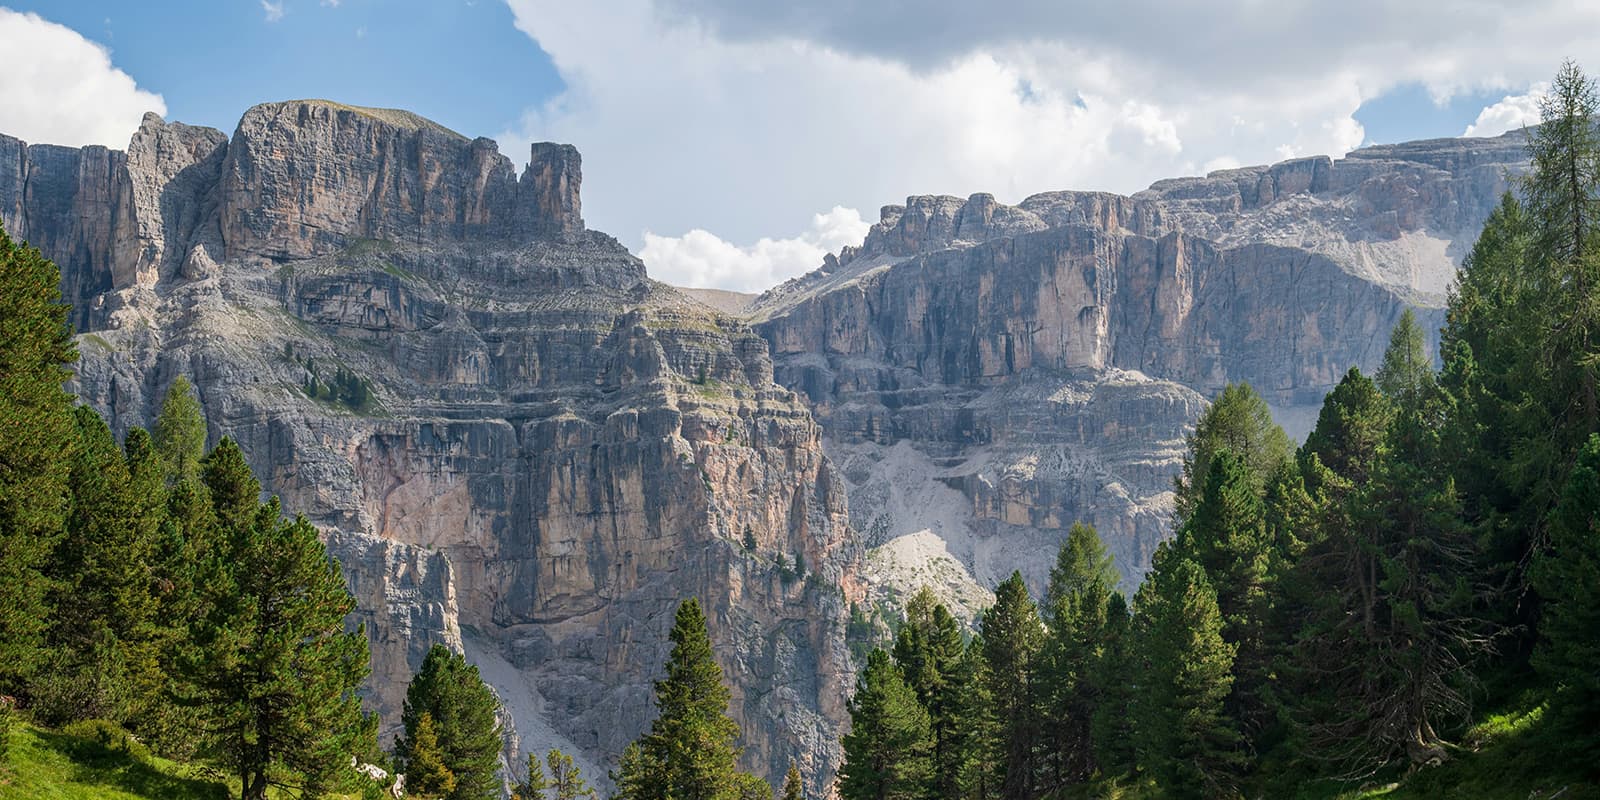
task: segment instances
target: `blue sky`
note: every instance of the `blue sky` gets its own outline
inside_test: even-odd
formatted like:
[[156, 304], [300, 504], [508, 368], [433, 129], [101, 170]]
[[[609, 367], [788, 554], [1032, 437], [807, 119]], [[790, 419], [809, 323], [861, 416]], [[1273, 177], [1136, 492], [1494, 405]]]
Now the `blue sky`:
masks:
[[584, 154], [584, 217], [644, 257], [652, 275], [677, 283], [757, 291], [819, 265], [823, 253], [860, 241], [881, 206], [915, 194], [993, 193], [1002, 203], [1061, 188], [1135, 192], [1158, 179], [1417, 138], [1495, 134], [1537, 119], [1537, 93], [1565, 56], [1600, 69], [1600, 3], [1528, 0], [1513, 5], [1472, 0], [1281, 0], [1265, 15], [1258, 0], [1120, 0], [1116, 3], [1016, 0], [788, 0], [184, 0], [135, 4], [103, 0], [0, 0], [0, 132], [37, 142], [124, 146], [144, 110], [230, 132], [244, 110], [255, 103], [309, 97], [412, 110], [469, 136], [490, 136], [518, 163], [534, 140], [570, 141]]
[[358, 105], [407, 108], [470, 136], [495, 135], [516, 119], [522, 107], [555, 95], [563, 85], [550, 61], [536, 43], [514, 27], [509, 6], [492, 0], [467, 3], [448, 0], [341, 0], [338, 5], [284, 0], [282, 17], [271, 22], [259, 0], [177, 0], [137, 4], [102, 0], [49, 0], [45, 3], [10, 0], [2, 4], [61, 23], [110, 49], [113, 62], [145, 88], [162, 94], [171, 120], [216, 127], [230, 133], [243, 111], [257, 102], [317, 97]]

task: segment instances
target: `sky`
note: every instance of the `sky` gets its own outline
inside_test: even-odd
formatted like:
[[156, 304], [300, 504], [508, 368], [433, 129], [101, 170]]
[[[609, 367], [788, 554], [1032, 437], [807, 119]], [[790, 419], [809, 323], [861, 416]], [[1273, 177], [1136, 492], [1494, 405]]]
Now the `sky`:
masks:
[[758, 291], [819, 266], [824, 254], [861, 241], [880, 207], [912, 195], [989, 193], [1010, 204], [1042, 190], [1093, 189], [1132, 193], [1157, 179], [1419, 138], [1497, 134], [1536, 120], [1538, 96], [1565, 57], [1600, 73], [1600, 4], [1591, 0], [1211, 0], [989, 0], [791, 0], [182, 0], [134, 5], [118, 0], [0, 0], [0, 132], [32, 142], [123, 147], [144, 112], [231, 132], [242, 112], [255, 103], [309, 97], [412, 110], [469, 136], [490, 136], [520, 165], [532, 141], [570, 141], [584, 156], [583, 210], [588, 226], [613, 234], [644, 259], [651, 276], [680, 285]]

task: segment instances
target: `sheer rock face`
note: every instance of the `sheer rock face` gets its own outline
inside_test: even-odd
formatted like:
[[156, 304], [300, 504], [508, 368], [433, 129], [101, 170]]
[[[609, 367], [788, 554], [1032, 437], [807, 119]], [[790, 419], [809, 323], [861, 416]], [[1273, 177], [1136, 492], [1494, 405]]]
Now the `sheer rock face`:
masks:
[[[392, 732], [408, 679], [434, 641], [469, 651], [500, 681], [523, 750], [560, 746], [607, 765], [647, 726], [676, 603], [691, 595], [705, 603], [747, 745], [746, 765], [775, 779], [796, 760], [821, 790], [831, 779], [852, 668], [844, 638], [849, 602], [864, 595], [843, 484], [821, 449], [821, 430], [795, 393], [776, 385], [766, 343], [746, 325], [646, 278], [643, 265], [612, 239], [581, 226], [579, 154], [567, 145], [538, 145], [520, 178], [488, 140], [468, 141], [414, 115], [307, 101], [252, 108], [233, 137], [146, 117], [126, 154], [99, 148], [70, 150], [0, 139], [0, 213], [7, 228], [61, 264], [67, 296], [81, 307], [78, 395], [108, 414], [119, 433], [151, 421], [171, 380], [187, 374], [201, 393], [214, 441], [235, 437], [269, 490], [320, 526], [343, 566], [373, 647], [372, 699]], [[373, 398], [355, 409], [307, 385], [335, 383], [341, 371], [362, 381]], [[804, 562], [804, 578], [779, 566]]]
[[[852, 521], [875, 547], [934, 532], [988, 586], [1019, 568], [1035, 587], [1044, 586], [1051, 553], [1076, 519], [1093, 522], [1107, 540], [1131, 589], [1146, 569], [1155, 544], [1168, 534], [1173, 480], [1182, 461], [1184, 437], [1209, 398], [1229, 382], [1248, 381], [1266, 397], [1292, 434], [1304, 436], [1324, 395], [1350, 366], [1376, 367], [1393, 324], [1407, 306], [1419, 308], [1425, 330], [1440, 326], [1445, 293], [1457, 265], [1525, 157], [1520, 133], [1492, 139], [1443, 140], [1362, 149], [1343, 159], [1311, 158], [1161, 182], [1131, 197], [1091, 192], [1051, 192], [1006, 207], [989, 195], [909, 198], [904, 205], [886, 206], [862, 246], [828, 258], [821, 269], [771, 290], [756, 302], [751, 315], [773, 349], [778, 381], [807, 396], [850, 488]], [[904, 486], [908, 472], [941, 486], [918, 496]]]

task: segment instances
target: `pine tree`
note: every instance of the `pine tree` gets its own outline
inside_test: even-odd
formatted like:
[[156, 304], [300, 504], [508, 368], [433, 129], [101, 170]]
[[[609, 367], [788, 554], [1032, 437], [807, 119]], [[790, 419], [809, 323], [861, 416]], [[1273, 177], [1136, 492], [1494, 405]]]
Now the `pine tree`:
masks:
[[1547, 600], [1540, 626], [1540, 643], [1534, 657], [1534, 666], [1560, 691], [1550, 711], [1565, 729], [1578, 735], [1571, 740], [1576, 746], [1573, 756], [1591, 764], [1600, 751], [1592, 734], [1600, 728], [1600, 590], [1600, 434], [1592, 435], [1578, 459], [1552, 520], [1550, 548], [1540, 554], [1531, 574], [1535, 587]]
[[456, 786], [455, 777], [445, 764], [445, 757], [439, 743], [436, 729], [431, 714], [425, 712], [419, 717], [410, 747], [410, 754], [406, 764], [406, 794], [426, 800], [440, 800], [452, 796]]
[[980, 626], [983, 644], [989, 695], [999, 722], [999, 735], [1005, 768], [1000, 794], [1005, 797], [1032, 797], [1038, 782], [1037, 746], [1042, 731], [1037, 711], [1037, 690], [1035, 669], [1044, 637], [1044, 628], [1019, 572], [1015, 572], [997, 587], [995, 604], [984, 613]]
[[526, 754], [526, 765], [523, 779], [517, 783], [513, 790], [513, 800], [546, 800], [545, 792], [550, 786], [546, 778], [543, 766], [537, 753], [531, 751]]
[[1045, 596], [1047, 631], [1038, 668], [1039, 710], [1042, 731], [1041, 764], [1051, 787], [1086, 780], [1096, 769], [1090, 726], [1101, 697], [1093, 675], [1106, 643], [1108, 604], [1117, 580], [1112, 560], [1092, 526], [1076, 523], [1059, 551]]
[[782, 800], [805, 800], [805, 793], [803, 780], [797, 765], [791, 762], [784, 781], [782, 792]]
[[75, 439], [71, 396], [63, 388], [77, 355], [68, 322], [68, 307], [60, 303], [59, 270], [32, 248], [16, 244], [0, 229], [0, 694], [21, 694], [43, 651], [42, 634], [51, 616], [46, 607], [46, 580], [42, 571], [66, 515], [67, 482]]
[[1242, 765], [1241, 736], [1223, 708], [1232, 684], [1233, 647], [1222, 638], [1223, 621], [1214, 593], [1201, 567], [1164, 544], [1158, 551], [1153, 570], [1138, 593], [1136, 647], [1142, 681], [1134, 701], [1133, 715], [1138, 737], [1138, 760], [1143, 771], [1154, 777], [1166, 796], [1177, 798], [1207, 798], [1231, 795]]
[[[273, 775], [299, 774], [308, 790], [321, 791], [338, 771], [348, 769], [350, 755], [370, 732], [355, 692], [369, 670], [366, 633], [344, 629], [344, 619], [355, 606], [336, 563], [328, 555], [314, 527], [303, 519], [285, 520], [275, 499], [246, 516], [231, 507], [222, 523], [217, 554], [207, 560], [198, 608], [202, 609], [179, 661], [185, 699], [200, 711], [210, 753], [240, 777], [244, 800], [264, 800]], [[243, 480], [231, 467], [244, 462], [226, 439], [208, 459], [207, 474], [213, 499], [253, 494], [254, 479]]]
[[[1348, 407], [1380, 410], [1388, 425], [1376, 452], [1351, 461], [1366, 478], [1360, 485], [1342, 475], [1328, 481], [1339, 487], [1324, 522], [1324, 539], [1302, 558], [1294, 579], [1305, 610], [1289, 680], [1295, 694], [1290, 703], [1299, 753], [1337, 768], [1341, 777], [1360, 778], [1401, 757], [1419, 764], [1442, 757], [1440, 723], [1457, 719], [1466, 709], [1460, 687], [1466, 675], [1465, 664], [1486, 644], [1472, 610], [1477, 596], [1474, 543], [1463, 523], [1442, 434], [1451, 399], [1438, 388], [1415, 326], [1398, 325], [1385, 358], [1384, 384], [1391, 392], [1379, 403], [1366, 401], [1367, 386], [1344, 396], [1364, 398]], [[1352, 430], [1363, 430], [1377, 422], [1351, 412]]]
[[959, 684], [967, 689], [959, 695], [958, 715], [961, 722], [957, 729], [958, 737], [952, 745], [957, 759], [960, 796], [974, 800], [989, 800], [999, 797], [1006, 771], [1006, 766], [999, 713], [990, 690], [992, 682], [985, 656], [986, 646], [981, 631], [969, 640], [958, 668]]
[[1267, 724], [1270, 709], [1265, 705], [1262, 689], [1269, 681], [1271, 656], [1266, 647], [1264, 625], [1270, 612], [1270, 574], [1275, 548], [1266, 527], [1266, 511], [1254, 476], [1246, 462], [1225, 448], [1214, 454], [1203, 494], [1177, 539], [1178, 549], [1202, 568], [1215, 595], [1223, 621], [1222, 637], [1233, 647], [1234, 686], [1227, 705], [1227, 713], [1253, 736]]
[[844, 800], [919, 800], [926, 795], [932, 780], [932, 736], [927, 715], [899, 669], [880, 648], [870, 653], [848, 706], [852, 728], [842, 741], [844, 760], [839, 773], [839, 793]]
[[905, 622], [897, 633], [894, 645], [894, 659], [929, 715], [933, 739], [933, 796], [952, 800], [960, 796], [962, 720], [961, 716], [962, 696], [968, 688], [962, 679], [961, 665], [964, 649], [960, 624], [925, 586], [907, 602]]
[[1134, 748], [1135, 734], [1131, 713], [1135, 694], [1131, 634], [1131, 621], [1125, 600], [1120, 593], [1113, 593], [1108, 597], [1102, 649], [1090, 672], [1091, 689], [1098, 698], [1091, 720], [1091, 740], [1097, 765], [1103, 773], [1116, 774], [1130, 770], [1135, 764]]
[[1247, 384], [1229, 384], [1197, 421], [1195, 431], [1187, 438], [1187, 455], [1176, 483], [1174, 526], [1180, 528], [1204, 493], [1204, 484], [1212, 456], [1221, 449], [1230, 450], [1245, 461], [1260, 488], [1292, 456], [1293, 446], [1284, 431], [1273, 422], [1270, 410], [1265, 401]]
[[156, 422], [153, 435], [155, 446], [165, 463], [169, 480], [173, 482], [198, 478], [201, 461], [205, 454], [206, 424], [200, 404], [193, 394], [193, 388], [187, 378], [180, 374], [169, 387]]
[[583, 798], [593, 799], [595, 793], [588, 785], [570, 756], [557, 749], [552, 749], [547, 756], [550, 779], [550, 787], [554, 792], [553, 800], [579, 800]]
[[713, 653], [706, 621], [698, 600], [691, 598], [680, 604], [670, 636], [673, 646], [666, 669], [667, 676], [654, 684], [659, 714], [648, 733], [623, 758], [618, 783], [628, 800], [732, 800], [741, 794], [742, 782], [736, 769], [738, 727], [727, 715], [729, 695]]
[[499, 703], [492, 691], [482, 680], [476, 666], [468, 664], [464, 657], [439, 644], [433, 644], [408, 687], [402, 711], [403, 735], [397, 743], [396, 753], [407, 764], [412, 756], [417, 727], [425, 713], [434, 719], [445, 765], [455, 777], [455, 787], [447, 796], [449, 800], [489, 800], [499, 797], [500, 783], [498, 776], [502, 734], [497, 718]]

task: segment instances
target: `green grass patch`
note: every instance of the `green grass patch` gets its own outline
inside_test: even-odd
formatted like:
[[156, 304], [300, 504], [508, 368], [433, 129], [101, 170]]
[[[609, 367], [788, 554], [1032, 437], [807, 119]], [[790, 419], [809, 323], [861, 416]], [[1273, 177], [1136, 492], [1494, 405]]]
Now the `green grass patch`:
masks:
[[38, 800], [221, 800], [230, 796], [227, 785], [207, 770], [147, 755], [139, 744], [124, 745], [21, 725], [14, 731], [7, 763], [0, 767], [0, 798]]

